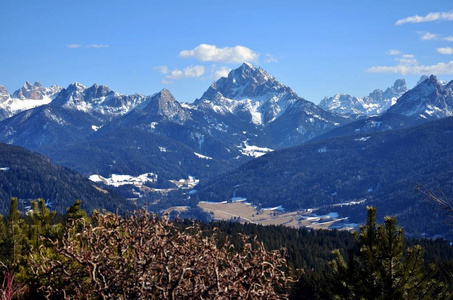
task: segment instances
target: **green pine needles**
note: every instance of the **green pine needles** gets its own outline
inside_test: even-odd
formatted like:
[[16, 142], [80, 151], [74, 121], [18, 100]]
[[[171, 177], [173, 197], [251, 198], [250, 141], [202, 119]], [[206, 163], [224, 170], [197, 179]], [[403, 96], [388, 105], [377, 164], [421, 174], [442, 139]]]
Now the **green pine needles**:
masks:
[[368, 207], [367, 223], [361, 227], [360, 233], [355, 233], [356, 251], [350, 249], [347, 261], [336, 249], [334, 253], [335, 257], [331, 264], [334, 273], [335, 293], [338, 299], [447, 299], [445, 287], [434, 279], [435, 271], [433, 265], [426, 269], [423, 264], [423, 249], [419, 246], [406, 248], [404, 242], [404, 230], [396, 225], [396, 218], [386, 217], [383, 224], [376, 224], [376, 208]]

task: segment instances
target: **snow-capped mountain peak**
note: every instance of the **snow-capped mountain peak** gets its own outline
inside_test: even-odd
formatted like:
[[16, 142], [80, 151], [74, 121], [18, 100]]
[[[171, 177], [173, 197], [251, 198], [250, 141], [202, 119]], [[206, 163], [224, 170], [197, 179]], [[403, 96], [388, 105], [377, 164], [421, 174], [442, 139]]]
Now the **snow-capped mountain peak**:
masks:
[[263, 103], [271, 97], [266, 97], [272, 94], [274, 94], [279, 91], [282, 92], [289, 92], [293, 93], [290, 89], [279, 82], [271, 75], [261, 68], [257, 68], [248, 63], [243, 63], [240, 67], [231, 71], [226, 78], [224, 77], [215, 82], [202, 97], [202, 99], [209, 99], [209, 95], [218, 91], [226, 98], [237, 100], [250, 99], [256, 99]]
[[15, 98], [23, 100], [42, 100], [46, 98], [50, 98], [51, 99], [55, 98], [58, 93], [62, 90], [62, 87], [57, 86], [53, 86], [49, 88], [45, 88], [38, 82], [36, 82], [32, 85], [30, 82], [26, 81], [22, 87], [13, 93], [12, 98]]
[[237, 116], [243, 121], [250, 122], [256, 125], [264, 125], [273, 121], [286, 110], [286, 108], [300, 98], [288, 87], [282, 84], [271, 75], [261, 68], [257, 68], [249, 63], [244, 63], [239, 67], [231, 71], [227, 77], [223, 77], [212, 84], [202, 97], [194, 102], [196, 104], [203, 103], [204, 106], [211, 106], [211, 109], [219, 113], [225, 113], [229, 112]]
[[320, 103], [321, 107], [327, 110], [346, 117], [354, 117], [379, 115], [383, 113], [391, 106], [396, 103], [397, 99], [407, 91], [406, 83], [404, 79], [397, 79], [392, 86], [388, 88], [384, 91], [377, 89], [370, 93], [369, 95], [362, 98], [353, 96], [348, 94], [337, 94], [332, 97], [325, 97]]
[[453, 80], [446, 84], [440, 82], [434, 74], [428, 77], [422, 77], [417, 85], [398, 99], [397, 103], [388, 110], [389, 113], [399, 114], [412, 117], [427, 119], [435, 119], [453, 116]]
[[113, 91], [108, 87], [104, 85], [94, 84], [89, 88], [80, 83], [76, 82], [76, 83], [71, 84], [58, 95], [58, 97], [53, 100], [51, 104], [55, 106], [60, 106], [72, 110], [76, 110], [95, 115], [112, 117], [126, 114], [129, 111], [141, 105], [145, 105], [149, 99], [149, 97], [137, 94], [128, 96], [117, 93]]
[[10, 94], [9, 96], [8, 92], [5, 87], [4, 87], [0, 85], [0, 103], [5, 101], [10, 98]]
[[45, 88], [38, 82], [31, 84], [30, 82], [26, 81], [22, 87], [13, 93], [12, 98], [4, 87], [0, 87], [0, 120], [10, 117], [22, 111], [50, 103], [59, 93], [63, 88], [55, 85]]

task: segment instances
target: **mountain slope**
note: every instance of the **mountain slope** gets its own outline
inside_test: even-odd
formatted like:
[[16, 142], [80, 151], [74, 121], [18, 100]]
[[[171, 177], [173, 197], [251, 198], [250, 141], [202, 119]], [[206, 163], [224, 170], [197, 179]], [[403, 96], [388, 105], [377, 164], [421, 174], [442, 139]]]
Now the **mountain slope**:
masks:
[[169, 91], [165, 89], [152, 96], [148, 104], [142, 109], [136, 109], [125, 115], [117, 118], [88, 137], [85, 143], [69, 143], [60, 151], [53, 152], [51, 156], [53, 160], [61, 164], [75, 169], [87, 175], [96, 174], [108, 176], [112, 173], [138, 175], [147, 172], [152, 172], [158, 174], [158, 184], [168, 185], [168, 180], [184, 178], [191, 176], [208, 178], [237, 166], [245, 160], [239, 149], [215, 138], [208, 128], [209, 124], [200, 112], [182, 107], [174, 98]]
[[61, 147], [68, 143], [72, 143], [84, 141], [88, 135], [94, 132], [94, 128], [102, 125], [100, 120], [84, 112], [68, 110], [60, 107], [49, 105], [44, 105], [22, 112], [0, 122], [0, 133], [1, 141], [6, 143], [13, 144], [24, 147], [28, 149], [47, 153], [46, 149], [56, 149]]
[[[442, 189], [448, 198], [452, 198], [453, 184], [453, 118], [447, 118], [408, 129], [378, 133], [370, 133], [353, 136], [323, 140], [288, 149], [273, 152], [248, 163], [207, 183], [202, 183], [197, 188], [200, 200], [217, 201], [225, 201], [234, 196], [247, 198], [249, 202], [265, 207], [282, 205], [286, 209], [291, 210], [303, 208], [320, 207], [346, 202], [367, 199], [364, 205], [373, 205], [378, 207], [382, 214], [397, 215], [410, 234], [442, 232], [448, 230], [443, 222], [442, 214], [424, 206], [421, 198], [414, 195], [414, 185], [420, 183], [431, 189]], [[341, 209], [343, 216], [355, 217], [356, 222], [363, 215], [355, 205]], [[418, 222], [411, 217], [423, 218], [423, 223]]]
[[101, 191], [94, 187], [93, 183], [79, 174], [66, 168], [51, 164], [48, 158], [36, 153], [33, 153], [23, 148], [0, 143], [0, 213], [6, 213], [9, 207], [9, 202], [11, 197], [18, 197], [23, 205], [27, 206], [30, 200], [39, 198], [43, 198], [47, 200], [51, 209], [61, 213], [66, 212], [66, 208], [73, 204], [76, 199], [82, 200], [82, 207], [89, 211], [95, 209], [104, 208], [111, 211], [132, 209], [132, 205], [124, 199], [113, 193], [106, 191]]
[[339, 125], [346, 122], [346, 120], [322, 109], [310, 102], [300, 97], [287, 86], [282, 84], [261, 68], [257, 68], [247, 63], [245, 63], [236, 69], [229, 72], [228, 77], [223, 77], [212, 84], [202, 97], [194, 102], [194, 106], [203, 106], [205, 110], [209, 109], [214, 113], [222, 115], [233, 115], [243, 122], [254, 125], [257, 131], [267, 137], [262, 140], [260, 135], [251, 141], [262, 146], [273, 148], [279, 148], [296, 145]]

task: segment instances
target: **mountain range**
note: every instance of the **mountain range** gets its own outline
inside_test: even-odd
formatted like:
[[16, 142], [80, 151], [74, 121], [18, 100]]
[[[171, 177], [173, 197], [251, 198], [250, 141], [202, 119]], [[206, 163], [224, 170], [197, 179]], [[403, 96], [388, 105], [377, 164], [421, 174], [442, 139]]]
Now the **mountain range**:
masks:
[[[90, 87], [75, 83], [63, 88], [56, 86], [45, 88], [39, 83], [31, 84], [26, 82], [23, 87], [11, 95], [0, 85], [0, 141], [24, 147], [48, 156], [52, 162], [76, 170], [86, 177], [97, 175], [107, 178], [114, 174], [137, 176], [152, 173], [157, 179], [146, 183], [151, 188], [174, 188], [173, 181], [195, 177], [201, 180], [199, 198], [205, 200], [231, 198], [230, 182], [237, 182], [227, 174], [248, 174], [246, 169], [280, 155], [283, 159], [277, 159], [282, 168], [270, 163], [271, 167], [260, 170], [276, 176], [276, 182], [266, 181], [266, 188], [262, 187], [254, 175], [249, 178], [258, 184], [250, 190], [260, 195], [266, 189], [282, 189], [290, 194], [269, 192], [266, 199], [257, 197], [255, 202], [281, 203], [287, 195], [286, 207], [293, 209], [306, 205], [317, 205], [323, 201], [333, 204], [338, 198], [328, 196], [330, 191], [308, 175], [318, 173], [313, 169], [288, 179], [285, 169], [300, 165], [298, 160], [290, 159], [294, 166], [284, 164], [286, 148], [317, 144], [316, 149], [325, 149], [316, 143], [338, 143], [340, 148], [354, 157], [358, 152], [356, 139], [379, 140], [387, 145], [404, 142], [404, 134], [395, 135], [391, 142], [386, 140], [394, 130], [423, 130], [424, 127], [412, 127], [453, 116], [453, 81], [447, 83], [439, 81], [435, 76], [423, 77], [416, 86], [408, 90], [404, 80], [400, 79], [383, 91], [378, 89], [363, 98], [340, 94], [324, 99], [317, 105], [297, 95], [294, 91], [261, 68], [245, 63], [213, 83], [194, 103], [179, 103], [167, 88], [149, 96], [136, 94], [124, 95], [110, 90], [107, 86], [95, 84]], [[354, 187], [345, 191], [344, 199], [355, 199], [364, 196], [355, 190], [363, 187], [353, 180], [342, 178], [338, 186]], [[308, 155], [318, 168], [330, 174], [337, 174], [349, 165], [334, 160], [328, 164], [329, 168], [320, 167], [324, 162]], [[391, 166], [382, 162], [378, 150], [360, 158], [376, 167], [381, 165], [391, 173]], [[307, 194], [298, 178], [302, 178], [312, 185], [308, 199], [294, 200], [293, 184], [297, 183], [299, 192]], [[356, 168], [354, 176], [373, 171]], [[435, 175], [435, 170], [424, 166], [423, 173]], [[384, 182], [394, 179], [391, 174], [376, 180]], [[415, 180], [418, 176], [405, 174], [407, 180]], [[295, 155], [305, 156], [307, 152], [294, 150]], [[440, 163], [434, 162], [443, 175], [447, 171], [440, 167]], [[403, 158], [412, 149], [401, 150]], [[429, 131], [439, 138], [443, 132]], [[346, 156], [340, 160], [353, 164]], [[393, 151], [389, 145], [381, 151]], [[229, 178], [227, 183], [218, 179]], [[411, 138], [417, 139], [417, 135], [412, 133]], [[371, 184], [367, 189], [378, 187]], [[245, 197], [254, 197], [252, 192]]]
[[[169, 167], [161, 181], [192, 175], [203, 177], [210, 177], [272, 150], [299, 144], [340, 125], [346, 123], [347, 119], [326, 111], [299, 96], [287, 86], [280, 83], [263, 69], [245, 63], [231, 72], [228, 77], [219, 79], [194, 103], [179, 103], [166, 88], [153, 96], [133, 95], [122, 95], [112, 91], [108, 87], [96, 84], [88, 88], [79, 83], [72, 84], [53, 96], [50, 102], [25, 111], [16, 110], [14, 115], [3, 120], [0, 127], [0, 140], [46, 154], [55, 162], [74, 168], [86, 175], [97, 174], [108, 176], [112, 173], [131, 172], [137, 175], [142, 171], [157, 172], [163, 165], [160, 159], [150, 159], [164, 157]], [[125, 155], [126, 147], [146, 151], [144, 155]], [[10, 97], [4, 96], [11, 101], [33, 101], [15, 98], [16, 92]], [[102, 163], [91, 163], [93, 157], [103, 157]], [[126, 144], [119, 132], [127, 132]], [[42, 92], [44, 88], [37, 83], [35, 88]], [[187, 168], [185, 161], [190, 161], [191, 168]], [[143, 166], [139, 170], [131, 165]], [[80, 151], [81, 147], [92, 151]], [[142, 163], [145, 156], [148, 163]], [[154, 147], [150, 148], [151, 140]], [[27, 82], [24, 87], [30, 86]]]
[[[408, 91], [404, 80], [400, 79], [384, 91], [377, 89], [364, 98], [359, 98], [348, 95], [338, 95], [322, 100], [319, 106], [302, 98], [263, 69], [245, 63], [213, 83], [200, 98], [191, 103], [179, 103], [166, 88], [152, 96], [119, 94], [102, 85], [94, 84], [90, 88], [76, 82], [65, 88], [55, 86], [46, 89], [39, 83], [31, 84], [26, 82], [22, 88], [10, 95], [0, 86], [0, 114], [6, 118], [0, 122], [0, 141], [21, 146], [47, 155], [55, 162], [75, 169], [86, 176], [97, 174], [107, 177], [114, 173], [127, 173], [134, 176], [148, 172], [161, 174], [159, 184], [163, 184], [170, 180], [193, 176], [206, 179], [238, 166], [249, 160], [274, 150], [295, 146], [313, 139], [403, 128], [452, 114], [452, 84], [441, 83], [433, 76], [424, 78], [417, 86]], [[382, 113], [398, 97], [399, 101], [386, 112]]]
[[387, 111], [390, 106], [394, 105], [399, 97], [403, 95], [407, 90], [405, 79], [397, 79], [393, 85], [384, 91], [377, 89], [370, 93], [369, 95], [362, 98], [346, 94], [337, 94], [332, 97], [326, 97], [320, 101], [319, 106], [326, 110], [330, 111], [349, 118], [357, 118], [365, 116], [370, 116], [379, 115]]

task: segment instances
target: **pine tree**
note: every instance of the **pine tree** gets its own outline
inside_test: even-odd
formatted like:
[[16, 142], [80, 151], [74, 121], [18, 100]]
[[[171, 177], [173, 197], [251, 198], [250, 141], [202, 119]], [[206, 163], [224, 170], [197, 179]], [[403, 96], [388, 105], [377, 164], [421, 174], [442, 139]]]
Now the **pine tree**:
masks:
[[395, 218], [386, 217], [383, 225], [376, 224], [376, 208], [369, 208], [367, 222], [355, 236], [357, 251], [350, 251], [348, 262], [343, 258], [338, 250], [334, 251], [335, 258], [331, 263], [336, 284], [335, 292], [338, 298], [343, 299], [439, 299], [448, 297], [444, 294], [444, 287], [433, 279], [435, 272], [433, 267], [423, 269], [423, 249], [419, 245], [406, 249], [404, 242], [404, 230], [397, 226]]
[[27, 228], [25, 221], [20, 217], [21, 215], [20, 211], [17, 209], [18, 199], [13, 197], [11, 200], [10, 210], [5, 223], [3, 223], [3, 216], [0, 218], [3, 225], [0, 226], [3, 232], [0, 243], [0, 258], [3, 266], [9, 269], [17, 267], [20, 261], [23, 257], [23, 248], [24, 244], [27, 234]]
[[52, 229], [52, 222], [56, 214], [56, 211], [51, 211], [47, 207], [44, 199], [41, 198], [36, 201], [31, 201], [31, 206], [32, 208], [28, 215], [31, 224], [29, 232], [29, 244], [36, 249], [41, 245], [41, 237], [45, 236], [49, 236]]

